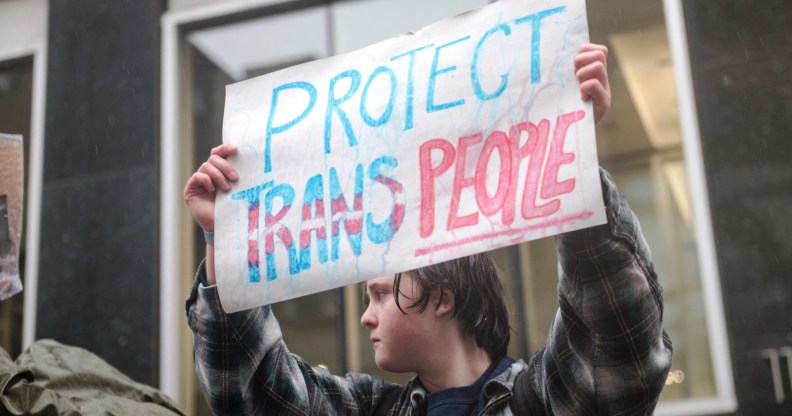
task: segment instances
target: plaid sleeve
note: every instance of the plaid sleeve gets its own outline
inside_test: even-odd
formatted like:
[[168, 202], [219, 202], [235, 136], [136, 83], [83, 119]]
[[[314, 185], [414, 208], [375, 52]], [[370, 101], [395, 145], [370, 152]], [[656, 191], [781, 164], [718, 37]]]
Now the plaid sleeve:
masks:
[[635, 415], [652, 414], [665, 382], [671, 363], [672, 351], [670, 339], [662, 329], [662, 291], [652, 264], [649, 250], [642, 235], [638, 221], [608, 173], [600, 170], [608, 224], [559, 235], [556, 241], [559, 259], [559, 307], [545, 348], [531, 360], [535, 388], [541, 393], [548, 413], [559, 415]]
[[193, 333], [194, 357], [197, 375], [209, 407], [216, 415], [307, 415], [311, 414], [344, 415], [371, 414], [372, 410], [386, 406], [398, 393], [402, 387], [372, 376], [350, 373], [344, 377], [334, 376], [322, 369], [312, 367], [299, 357], [290, 353], [282, 339], [278, 323], [267, 306], [229, 314], [223, 313], [216, 287], [205, 287], [201, 284], [204, 267], [202, 263], [186, 304], [188, 323]]

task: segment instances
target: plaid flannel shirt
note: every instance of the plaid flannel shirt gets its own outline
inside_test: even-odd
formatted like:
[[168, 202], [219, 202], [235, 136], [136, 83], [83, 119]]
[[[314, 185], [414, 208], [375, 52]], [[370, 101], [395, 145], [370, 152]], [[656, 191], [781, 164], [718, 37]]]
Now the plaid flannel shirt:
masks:
[[[549, 415], [639, 415], [652, 413], [671, 365], [671, 341], [662, 329], [662, 292], [636, 218], [606, 172], [600, 170], [608, 224], [563, 234], [556, 238], [559, 261], [559, 307], [545, 347], [531, 357], [528, 364], [518, 361], [484, 386], [488, 401], [482, 415], [512, 415], [508, 402], [517, 372], [529, 370], [531, 384]], [[415, 380], [401, 386], [370, 375], [351, 373], [337, 377], [320, 368], [311, 366], [298, 356], [290, 353], [282, 339], [279, 324], [267, 306], [230, 314], [222, 311], [216, 288], [203, 286], [205, 269], [201, 264], [186, 305], [188, 322], [193, 332], [196, 371], [207, 402], [216, 415], [422, 415], [425, 391]]]

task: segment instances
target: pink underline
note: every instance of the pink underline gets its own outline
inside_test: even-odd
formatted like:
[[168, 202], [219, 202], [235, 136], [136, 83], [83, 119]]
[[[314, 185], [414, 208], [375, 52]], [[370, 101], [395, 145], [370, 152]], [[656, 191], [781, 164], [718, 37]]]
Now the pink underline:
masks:
[[490, 239], [505, 235], [523, 234], [530, 231], [558, 226], [571, 222], [588, 219], [593, 213], [590, 211], [584, 211], [579, 213], [569, 215], [564, 217], [543, 222], [519, 228], [510, 229], [502, 231], [473, 236], [449, 242], [429, 246], [415, 250], [415, 257], [468, 244], [486, 239]]

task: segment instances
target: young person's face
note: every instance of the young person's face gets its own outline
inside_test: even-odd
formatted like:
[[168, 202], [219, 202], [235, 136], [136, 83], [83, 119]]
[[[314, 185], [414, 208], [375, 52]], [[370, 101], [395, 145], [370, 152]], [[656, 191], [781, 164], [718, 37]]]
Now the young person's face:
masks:
[[[406, 372], [419, 372], [426, 360], [425, 352], [436, 342], [432, 337], [435, 322], [434, 303], [430, 301], [429, 307], [420, 314], [415, 308], [409, 308], [419, 296], [421, 288], [415, 283], [409, 273], [402, 274], [399, 294], [393, 294], [394, 275], [385, 276], [369, 280], [365, 287], [369, 303], [361, 318], [361, 324], [370, 330], [371, 339], [375, 353], [375, 361], [378, 367], [384, 370], [397, 373]], [[400, 296], [399, 302], [406, 315], [397, 307], [394, 296]]]

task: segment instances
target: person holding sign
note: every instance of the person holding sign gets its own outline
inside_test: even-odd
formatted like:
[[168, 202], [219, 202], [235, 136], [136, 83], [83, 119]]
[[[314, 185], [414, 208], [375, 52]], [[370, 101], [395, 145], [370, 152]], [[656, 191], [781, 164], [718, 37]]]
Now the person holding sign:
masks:
[[[608, 223], [557, 236], [557, 248], [560, 267], [559, 308], [545, 347], [525, 362], [506, 356], [510, 330], [503, 292], [490, 256], [478, 254], [402, 273], [374, 278], [365, 283], [366, 310], [360, 321], [370, 331], [377, 366], [391, 372], [413, 372], [417, 375], [403, 387], [370, 375], [351, 373], [337, 377], [289, 352], [269, 305], [227, 314], [223, 312], [215, 283], [213, 232], [216, 192], [228, 192], [239, 176], [226, 159], [238, 153], [236, 147], [226, 143], [213, 149], [209, 158], [187, 182], [183, 195], [194, 219], [207, 234], [206, 260], [201, 264], [186, 305], [188, 321], [193, 333], [196, 370], [208, 404], [216, 414], [505, 415], [511, 414], [622, 415], [652, 414], [671, 364], [671, 341], [662, 329], [662, 292], [637, 220], [606, 171], [599, 170]], [[607, 47], [586, 43], [573, 59], [583, 101], [592, 100], [595, 121], [599, 121], [610, 107], [610, 90], [606, 68]]]

